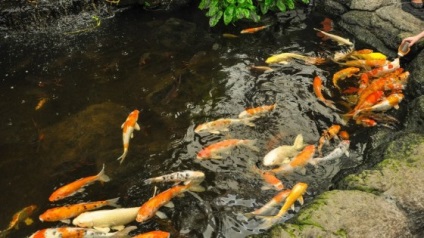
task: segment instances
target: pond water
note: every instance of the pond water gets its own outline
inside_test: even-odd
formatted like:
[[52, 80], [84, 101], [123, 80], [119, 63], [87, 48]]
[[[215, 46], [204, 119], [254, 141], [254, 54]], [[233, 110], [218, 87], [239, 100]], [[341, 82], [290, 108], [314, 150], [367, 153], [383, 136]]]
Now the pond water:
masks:
[[[263, 19], [270, 27], [255, 34], [239, 35], [239, 30], [255, 25], [246, 23], [235, 26], [208, 29], [208, 21], [201, 12], [193, 14], [191, 9], [174, 15], [133, 9], [117, 13], [114, 18], [103, 19], [99, 27], [79, 34], [23, 34], [19, 36], [2, 35], [0, 46], [1, 109], [0, 137], [0, 187], [3, 193], [0, 197], [0, 228], [6, 228], [13, 214], [24, 207], [34, 203], [40, 208], [33, 214], [34, 223], [28, 226], [22, 223], [9, 237], [25, 237], [42, 228], [62, 226], [62, 223], [41, 223], [37, 216], [50, 207], [85, 201], [93, 201], [119, 197], [122, 207], [139, 206], [152, 196], [154, 187], [141, 184], [144, 179], [187, 169], [203, 171], [207, 176], [204, 182], [205, 192], [174, 198], [175, 208], [163, 208], [169, 219], [154, 219], [144, 224], [130, 223], [138, 227], [132, 234], [158, 229], [171, 232], [173, 237], [241, 237], [262, 232], [256, 228], [258, 221], [247, 219], [243, 214], [262, 206], [277, 193], [273, 190], [260, 190], [264, 183], [258, 174], [252, 171], [252, 165], [259, 165], [267, 152], [280, 145], [291, 145], [297, 134], [302, 134], [306, 143], [316, 145], [324, 129], [342, 122], [338, 114], [318, 101], [312, 89], [312, 81], [315, 74], [329, 78], [340, 67], [334, 64], [314, 65], [294, 61], [286, 65], [273, 66], [273, 72], [258, 73], [249, 70], [250, 65], [265, 65], [265, 59], [274, 53], [293, 52], [312, 56], [330, 54], [336, 47], [330, 42], [323, 42], [312, 28], [321, 28], [325, 17], [315, 13], [293, 12]], [[307, 203], [320, 193], [330, 189], [333, 177], [342, 169], [354, 167], [360, 162], [365, 138], [361, 132], [365, 129], [348, 124], [342, 128], [352, 134], [351, 155], [335, 163], [308, 169], [306, 173], [280, 177], [288, 189], [298, 182], [305, 182], [309, 185], [305, 198]], [[196, 125], [220, 118], [236, 118], [245, 108], [274, 104], [278, 106], [271, 113], [254, 121], [255, 127], [238, 125], [221, 135], [193, 133]], [[48, 198], [55, 188], [80, 178], [97, 174], [102, 164], [106, 164], [106, 173], [113, 179], [108, 183], [91, 185], [83, 192], [57, 203], [49, 203]], [[237, 148], [220, 160], [197, 160], [196, 155], [204, 146], [228, 138], [253, 139], [261, 151], [255, 152], [243, 147]], [[141, 112], [138, 122], [143, 129], [134, 133], [127, 158], [121, 166], [115, 159], [122, 153], [122, 132], [120, 127], [130, 112], [138, 108]], [[288, 213], [283, 219], [291, 218], [302, 207], [296, 202], [296, 210]], [[337, 143], [332, 142], [323, 149], [325, 153], [331, 151]], [[160, 191], [170, 188], [171, 184], [157, 184]], [[224, 38], [223, 33], [237, 34], [238, 38]], [[344, 32], [338, 31], [344, 37], [354, 38]], [[324, 84], [334, 91], [328, 79]]]

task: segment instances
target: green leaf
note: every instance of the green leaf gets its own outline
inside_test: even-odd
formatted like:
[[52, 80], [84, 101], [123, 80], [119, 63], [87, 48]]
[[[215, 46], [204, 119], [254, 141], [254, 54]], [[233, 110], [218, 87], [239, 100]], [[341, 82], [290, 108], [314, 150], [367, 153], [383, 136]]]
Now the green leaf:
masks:
[[260, 16], [258, 15], [257, 15], [256, 11], [250, 11], [250, 20], [251, 18], [254, 22], [258, 22], [260, 20]]
[[274, 4], [274, 0], [265, 0], [265, 4], [264, 5], [269, 8], [270, 7]]
[[201, 0], [201, 1], [198, 7], [200, 8], [198, 9], [202, 9], [200, 10], [206, 9], [209, 4], [210, 6], [210, 0]]
[[261, 9], [261, 13], [264, 15], [268, 12], [269, 8], [269, 7], [264, 4], [261, 4], [260, 7]]
[[220, 9], [218, 7], [218, 3], [217, 1], [213, 1], [210, 6], [208, 13], [207, 12], [206, 16], [211, 17], [215, 15], [216, 15], [216, 14]]
[[241, 6], [245, 4], [246, 2], [246, 0], [237, 0], [238, 4], [238, 6]]
[[286, 5], [285, 3], [285, 5], [291, 10], [293, 10], [295, 8], [294, 1], [292, 0], [285, 0]]
[[284, 3], [283, 4], [283, 0], [277, 0], [276, 5], [277, 7], [281, 12], [285, 12], [286, 11], [286, 7]]
[[212, 27], [216, 25], [219, 21], [221, 18], [223, 14], [223, 11], [218, 11], [216, 14], [209, 19], [209, 25]]
[[224, 19], [224, 24], [227, 25], [232, 21], [235, 13], [235, 6], [233, 5], [228, 6], [225, 10], [224, 13], [223, 21]]
[[[234, 5], [236, 1], [237, 0], [225, 0], [228, 4], [229, 5]], [[224, 13], [224, 15], [225, 15], [225, 14]]]

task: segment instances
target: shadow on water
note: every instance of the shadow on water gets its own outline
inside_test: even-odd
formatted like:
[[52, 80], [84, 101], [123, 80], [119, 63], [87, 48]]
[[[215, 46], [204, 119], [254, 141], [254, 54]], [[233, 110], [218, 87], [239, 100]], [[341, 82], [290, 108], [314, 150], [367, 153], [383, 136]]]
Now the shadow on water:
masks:
[[[32, 203], [39, 206], [31, 226], [22, 225], [13, 235], [24, 237], [39, 229], [59, 225], [38, 222], [37, 216], [46, 209], [60, 205], [119, 197], [123, 207], [138, 206], [153, 195], [153, 186], [141, 186], [143, 179], [186, 169], [205, 171], [207, 177], [203, 184], [208, 190], [195, 196], [188, 194], [182, 198], [175, 198], [175, 209], [163, 208], [170, 220], [154, 219], [137, 227], [139, 232], [155, 229], [169, 230], [175, 237], [244, 237], [258, 232], [255, 220], [248, 220], [242, 214], [261, 206], [274, 195], [275, 191], [259, 191], [263, 184], [260, 177], [250, 170], [252, 166], [260, 163], [267, 152], [281, 144], [292, 144], [296, 135], [302, 134], [306, 143], [316, 144], [322, 131], [334, 123], [342, 123], [336, 113], [317, 101], [312, 89], [313, 75], [328, 76], [335, 71], [334, 65], [320, 67], [297, 62], [275, 67], [273, 71], [260, 74], [249, 71], [250, 65], [263, 65], [267, 56], [281, 52], [295, 52], [311, 55], [325, 53], [325, 47], [312, 29], [318, 27], [324, 17], [299, 13], [272, 18], [273, 27], [253, 35], [245, 35], [232, 39], [222, 38], [224, 32], [235, 33], [240, 29], [214, 29], [208, 32], [207, 20], [201, 17], [185, 18], [180, 15], [166, 16], [133, 9], [124, 12], [102, 22], [101, 28], [79, 35], [23, 35], [24, 39], [3, 38], [0, 50], [3, 56], [0, 62], [1, 98], [0, 153], [2, 157], [0, 164], [0, 187], [5, 195], [0, 196], [0, 226], [6, 227], [14, 212]], [[309, 168], [306, 175], [295, 174], [282, 179], [287, 188], [300, 181], [309, 183], [307, 201], [331, 186], [331, 180], [340, 169], [355, 166], [361, 157], [361, 143], [351, 145], [351, 158], [316, 168]], [[194, 134], [195, 125], [219, 118], [235, 118], [244, 108], [274, 104], [278, 105], [272, 113], [255, 121], [256, 127], [234, 126], [224, 135]], [[112, 182], [88, 186], [84, 192], [54, 204], [48, 202], [48, 197], [54, 189], [78, 178], [96, 174], [104, 163]], [[227, 138], [254, 139], [261, 152], [253, 152], [241, 146], [220, 160], [196, 160], [196, 154], [202, 147]], [[137, 108], [142, 111], [138, 121], [142, 128], [131, 141], [129, 154], [121, 167], [116, 159], [122, 152], [121, 125], [129, 112]], [[169, 186], [165, 184], [157, 186], [163, 190]], [[285, 219], [292, 217], [291, 211]]]

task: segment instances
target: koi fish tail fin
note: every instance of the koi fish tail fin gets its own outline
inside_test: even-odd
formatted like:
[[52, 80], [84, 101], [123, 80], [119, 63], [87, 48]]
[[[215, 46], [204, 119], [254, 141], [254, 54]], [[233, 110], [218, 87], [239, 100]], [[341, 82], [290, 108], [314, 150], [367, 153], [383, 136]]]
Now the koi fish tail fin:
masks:
[[244, 124], [251, 127], [255, 127], [255, 125], [252, 121], [258, 118], [254, 117], [248, 117], [250, 118], [246, 118], [242, 119], [243, 124]]
[[261, 218], [262, 223], [257, 226], [257, 228], [266, 230], [270, 228], [274, 225], [278, 223], [281, 219], [281, 217], [279, 216], [256, 216]]
[[120, 164], [122, 164], [128, 152], [127, 148], [126, 150], [125, 148], [123, 153], [119, 158], [118, 156], [117, 160], [120, 160]]
[[196, 192], [203, 192], [207, 190], [202, 186], [198, 184], [193, 184], [195, 185], [191, 185], [189, 188], [189, 191]]
[[294, 141], [293, 146], [296, 150], [299, 150], [303, 148], [304, 147], [303, 138], [302, 134], [298, 134]]
[[259, 152], [260, 151], [258, 147], [254, 145], [257, 143], [256, 142], [256, 138], [255, 140], [247, 140], [247, 143], [245, 143], [246, 147], [256, 152]]
[[153, 183], [153, 179], [147, 179], [143, 181], [143, 185], [148, 185]]
[[108, 177], [105, 173], [105, 166], [104, 163], [102, 169], [97, 176], [97, 179], [102, 182], [109, 182], [110, 180], [109, 175]]
[[110, 206], [118, 208], [121, 207], [121, 206], [117, 204], [117, 203], [119, 199], [119, 197], [115, 198], [107, 200], [106, 201], [109, 207]]
[[339, 109], [335, 106], [335, 102], [331, 100], [326, 99], [324, 102], [326, 105], [336, 111], [340, 111], [340, 109]]
[[117, 232], [112, 236], [110, 237], [113, 238], [117, 238], [128, 237], [129, 233], [134, 230], [138, 228], [135, 226], [129, 226]]

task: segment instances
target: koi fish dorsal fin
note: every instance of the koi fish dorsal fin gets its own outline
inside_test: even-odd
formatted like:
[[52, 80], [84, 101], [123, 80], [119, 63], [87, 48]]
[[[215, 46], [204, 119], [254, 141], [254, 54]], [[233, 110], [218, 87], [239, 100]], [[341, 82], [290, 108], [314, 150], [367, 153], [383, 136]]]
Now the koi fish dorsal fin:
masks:
[[303, 196], [300, 196], [297, 200], [302, 206], [304, 203], [304, 201]]
[[138, 123], [136, 122], [134, 126], [135, 131], [136, 130], [140, 130], [141, 129]]
[[303, 138], [302, 134], [298, 134], [294, 141], [293, 146], [296, 150], [299, 150], [303, 148], [304, 147]]
[[111, 230], [109, 227], [98, 227], [94, 226], [93, 228], [96, 230], [107, 233], [108, 232]]

